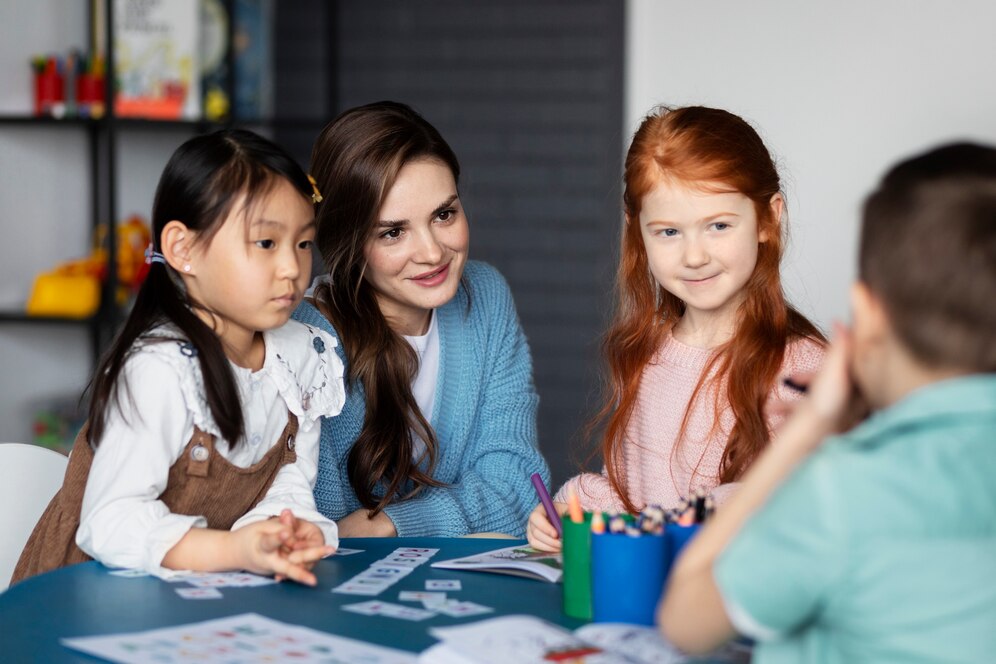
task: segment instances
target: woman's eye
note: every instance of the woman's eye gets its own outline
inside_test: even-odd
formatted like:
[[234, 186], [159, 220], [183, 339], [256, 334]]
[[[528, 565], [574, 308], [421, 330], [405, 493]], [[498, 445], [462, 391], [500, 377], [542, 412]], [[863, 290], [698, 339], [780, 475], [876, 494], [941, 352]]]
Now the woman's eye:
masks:
[[259, 240], [254, 243], [258, 246], [263, 249], [270, 249], [275, 246], [275, 242], [270, 239], [265, 239], [263, 240]]
[[306, 241], [301, 241], [298, 245], [300, 249], [304, 250], [305, 249], [310, 249], [314, 245], [314, 241], [312, 240], [304, 240]]
[[716, 222], [713, 227], [717, 230], [724, 230], [730, 227], [730, 224], [725, 222]]
[[436, 218], [443, 222], [450, 220], [455, 214], [455, 210], [451, 209], [447, 209], [439, 212]]
[[388, 239], [396, 239], [400, 237], [403, 229], [397, 228], [393, 228], [389, 230], [382, 233], [381, 237]]
[[660, 234], [666, 237], [673, 237], [677, 235], [678, 231], [672, 228], [665, 228], [660, 231]]

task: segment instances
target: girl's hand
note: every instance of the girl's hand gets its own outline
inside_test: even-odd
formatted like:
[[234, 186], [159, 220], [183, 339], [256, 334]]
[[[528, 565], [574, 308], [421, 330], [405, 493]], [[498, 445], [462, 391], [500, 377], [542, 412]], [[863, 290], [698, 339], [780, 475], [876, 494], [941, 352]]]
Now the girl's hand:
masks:
[[[290, 509], [284, 509], [278, 517], [280, 523], [284, 525], [286, 529], [281, 536], [288, 535], [283, 541], [281, 551], [285, 556], [295, 551], [325, 545], [324, 535], [320, 528], [312, 522], [297, 518]], [[307, 569], [312, 569], [316, 561], [312, 560], [302, 565]], [[276, 574], [275, 578], [279, 581], [284, 579], [282, 575]]]
[[[531, 547], [540, 551], [555, 552], [562, 550], [562, 542], [554, 525], [550, 522], [543, 505], [539, 503], [530, 514], [527, 525], [527, 538]], [[567, 503], [554, 502], [554, 506], [559, 516], [567, 512]]]
[[[313, 586], [317, 583], [316, 577], [309, 571], [316, 561], [334, 552], [336, 547], [326, 546], [319, 530], [317, 541], [310, 529], [318, 527], [313, 524], [292, 518], [290, 527], [282, 514], [280, 519], [272, 519], [247, 525], [231, 533], [234, 539], [239, 567], [256, 574], [273, 574], [280, 579], [288, 578], [303, 584]], [[287, 542], [300, 541], [301, 546], [297, 548], [288, 547]], [[295, 538], [295, 527], [304, 537]]]

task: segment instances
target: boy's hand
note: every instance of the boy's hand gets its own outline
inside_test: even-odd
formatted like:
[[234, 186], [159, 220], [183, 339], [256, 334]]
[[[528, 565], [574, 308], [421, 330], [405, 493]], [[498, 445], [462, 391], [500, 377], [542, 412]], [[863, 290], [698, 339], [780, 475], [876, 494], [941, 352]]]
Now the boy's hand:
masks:
[[[539, 503], [530, 515], [527, 524], [527, 538], [531, 547], [540, 551], [555, 552], [562, 550], [562, 542], [554, 525], [550, 522], [543, 505]], [[558, 514], [563, 515], [567, 510], [567, 503], [555, 502], [553, 504]]]
[[289, 519], [282, 514], [279, 519], [271, 519], [247, 525], [232, 532], [236, 548], [236, 554], [242, 568], [257, 574], [274, 574], [278, 580], [288, 578], [306, 585], [314, 586], [318, 581], [310, 571], [314, 563], [335, 551], [335, 547], [324, 546], [324, 538], [319, 530], [316, 538], [311, 529], [318, 530], [316, 525], [295, 518], [291, 514]]
[[[813, 420], [817, 428], [827, 434], [844, 432], [850, 429], [866, 417], [869, 411], [868, 406], [858, 391], [851, 374], [852, 349], [850, 331], [843, 325], [835, 322], [833, 337], [824, 360], [823, 366], [808, 385], [806, 398], [800, 402], [793, 417], [804, 417]], [[822, 442], [825, 436], [820, 436], [816, 443]]]

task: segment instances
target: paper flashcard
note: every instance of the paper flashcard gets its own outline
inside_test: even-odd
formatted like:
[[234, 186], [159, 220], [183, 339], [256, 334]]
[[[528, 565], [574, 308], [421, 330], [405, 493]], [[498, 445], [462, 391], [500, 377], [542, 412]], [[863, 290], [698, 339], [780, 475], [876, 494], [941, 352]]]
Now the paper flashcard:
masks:
[[433, 611], [373, 600], [361, 603], [341, 606], [343, 610], [370, 616], [382, 616], [405, 620], [418, 621], [433, 617], [437, 614]]
[[462, 589], [460, 580], [448, 580], [430, 579], [425, 581], [425, 589], [428, 591], [459, 591]]
[[256, 614], [249, 613], [215, 620], [135, 633], [61, 639], [61, 643], [69, 648], [124, 664], [143, 664], [149, 662], [168, 664], [193, 661], [238, 664], [291, 661], [303, 664], [346, 664], [354, 662], [369, 664], [416, 664], [417, 658], [415, 654], [371, 644], [273, 620]]
[[334, 593], [372, 596], [380, 593], [412, 572], [415, 568], [428, 561], [439, 549], [423, 548], [400, 547], [386, 557], [371, 564], [369, 568], [332, 589]]
[[146, 571], [138, 569], [117, 569], [109, 571], [110, 575], [126, 578], [146, 577], [150, 575]]
[[439, 605], [433, 605], [433, 610], [452, 617], [466, 617], [491, 612], [495, 609], [472, 602], [453, 600], [449, 600], [444, 603]]
[[414, 601], [437, 600], [446, 600], [446, 594], [439, 592], [415, 591], [401, 591], [398, 596], [399, 601]]
[[364, 552], [364, 550], [347, 548], [340, 547], [331, 555], [336, 556], [344, 556], [351, 555]]
[[252, 587], [269, 585], [277, 583], [274, 578], [245, 572], [223, 572], [221, 573], [192, 573], [172, 579], [173, 582], [184, 582], [196, 587], [206, 588], [211, 587], [217, 588], [226, 587]]
[[175, 591], [181, 598], [197, 600], [204, 599], [221, 599], [224, 595], [216, 588], [208, 588], [194, 587], [192, 588], [176, 588]]

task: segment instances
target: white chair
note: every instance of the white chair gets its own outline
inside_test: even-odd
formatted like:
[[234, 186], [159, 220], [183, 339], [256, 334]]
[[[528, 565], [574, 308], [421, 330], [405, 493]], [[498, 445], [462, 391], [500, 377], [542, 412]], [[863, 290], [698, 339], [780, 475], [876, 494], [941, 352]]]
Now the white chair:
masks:
[[6, 590], [22, 550], [35, 526], [51, 499], [61, 486], [68, 462], [68, 457], [49, 449], [38, 446], [18, 443], [0, 443], [0, 546], [0, 592]]

